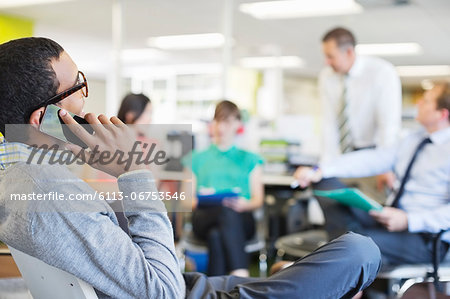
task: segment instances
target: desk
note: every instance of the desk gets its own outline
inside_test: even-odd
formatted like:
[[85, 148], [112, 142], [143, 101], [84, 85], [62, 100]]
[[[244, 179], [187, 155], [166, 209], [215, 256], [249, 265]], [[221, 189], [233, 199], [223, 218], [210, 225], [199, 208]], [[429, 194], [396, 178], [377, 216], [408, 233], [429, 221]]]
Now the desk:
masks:
[[290, 186], [294, 179], [291, 174], [276, 174], [264, 173], [262, 178], [264, 187], [265, 189], [266, 195], [273, 195], [276, 199], [283, 200], [287, 200], [291, 198], [302, 199], [306, 199], [312, 197], [312, 193], [309, 188], [305, 189], [298, 189], [300, 188], [292, 189]]
[[192, 179], [191, 175], [185, 172], [181, 171], [162, 171], [156, 170], [154, 171], [155, 177], [159, 180], [170, 181], [174, 181], [181, 182]]
[[0, 246], [0, 256], [5, 255], [10, 256], [11, 254], [9, 248], [5, 246], [1, 245]]
[[275, 186], [286, 187], [290, 189], [290, 185], [294, 180], [293, 176], [288, 174], [270, 174], [264, 173], [263, 176], [263, 184], [266, 186]]

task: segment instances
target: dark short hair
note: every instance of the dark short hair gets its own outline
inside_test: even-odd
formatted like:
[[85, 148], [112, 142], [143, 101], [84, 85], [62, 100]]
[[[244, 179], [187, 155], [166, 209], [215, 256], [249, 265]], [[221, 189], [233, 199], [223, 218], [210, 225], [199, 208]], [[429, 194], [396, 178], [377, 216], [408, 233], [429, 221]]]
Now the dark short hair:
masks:
[[[446, 82], [444, 83], [437, 83], [437, 85], [441, 85], [443, 87], [441, 92], [437, 99], [436, 104], [436, 108], [440, 110], [441, 109], [445, 109], [449, 111], [450, 112], [450, 83]], [[450, 113], [449, 114], [449, 122], [450, 120]]]
[[322, 41], [322, 42], [326, 42], [330, 40], [335, 40], [336, 43], [339, 48], [344, 48], [350, 46], [355, 48], [356, 42], [355, 38], [351, 31], [345, 28], [341, 27], [337, 27], [329, 31], [323, 36]]
[[132, 121], [132, 123], [136, 121], [142, 114], [145, 109], [147, 104], [151, 103], [149, 98], [143, 94], [135, 94], [131, 93], [126, 95], [122, 101], [118, 114], [118, 118], [123, 122], [126, 123], [126, 113], [130, 112], [134, 113], [134, 118]]
[[52, 96], [55, 95], [59, 86], [59, 82], [51, 65], [52, 60], [59, 58], [64, 49], [57, 43], [47, 38], [35, 37], [30, 37], [8, 41], [0, 45], [0, 108], [0, 132], [5, 134], [5, 124], [23, 124], [28, 122], [31, 114], [35, 110], [43, 106], [46, 101]]
[[236, 104], [228, 100], [223, 100], [217, 104], [215, 109], [214, 120], [224, 120], [231, 116], [233, 116], [239, 120], [241, 120], [241, 114], [239, 109]]

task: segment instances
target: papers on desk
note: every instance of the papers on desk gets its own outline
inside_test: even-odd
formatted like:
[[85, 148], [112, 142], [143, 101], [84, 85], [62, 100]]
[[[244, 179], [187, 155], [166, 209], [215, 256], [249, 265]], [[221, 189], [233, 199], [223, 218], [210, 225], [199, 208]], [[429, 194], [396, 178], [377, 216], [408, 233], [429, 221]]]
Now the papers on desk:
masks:
[[322, 197], [326, 197], [337, 201], [345, 205], [355, 207], [363, 210], [367, 212], [371, 210], [375, 210], [379, 211], [383, 209], [382, 205], [377, 202], [366, 195], [359, 190], [355, 188], [341, 188], [343, 189], [325, 190], [314, 190], [313, 193], [314, 195]]

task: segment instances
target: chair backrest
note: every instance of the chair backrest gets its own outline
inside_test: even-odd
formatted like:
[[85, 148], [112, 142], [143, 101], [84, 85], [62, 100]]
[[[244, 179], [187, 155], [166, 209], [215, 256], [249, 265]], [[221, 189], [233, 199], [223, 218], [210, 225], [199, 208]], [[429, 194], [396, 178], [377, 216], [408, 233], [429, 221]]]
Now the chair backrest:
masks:
[[9, 248], [15, 262], [19, 269], [34, 299], [58, 299], [62, 298], [67, 299], [96, 299], [98, 298], [92, 286], [70, 274], [64, 271], [47, 264], [38, 259], [24, 253], [9, 246]]

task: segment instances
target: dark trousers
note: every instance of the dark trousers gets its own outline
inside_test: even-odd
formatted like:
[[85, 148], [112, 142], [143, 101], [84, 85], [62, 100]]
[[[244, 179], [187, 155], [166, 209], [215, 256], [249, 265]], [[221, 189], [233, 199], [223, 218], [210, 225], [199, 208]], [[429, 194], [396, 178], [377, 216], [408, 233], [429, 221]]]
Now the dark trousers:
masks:
[[[356, 232], [371, 237], [380, 249], [384, 265], [424, 263], [428, 263], [432, 262], [432, 241], [428, 234], [418, 233], [411, 233], [407, 231], [399, 232], [390, 232], [377, 222], [366, 212], [356, 208], [347, 207], [333, 200], [327, 198], [317, 197], [325, 216], [325, 228], [329, 234], [329, 238], [332, 239], [348, 231]], [[346, 187], [347, 186], [335, 178], [330, 178], [313, 185], [313, 188], [320, 190], [327, 190]], [[443, 259], [448, 249], [448, 243], [442, 241], [441, 252], [441, 259]]]
[[348, 233], [325, 245], [303, 258], [297, 261], [291, 266], [265, 279], [255, 278], [242, 278], [231, 276], [210, 277], [197, 273], [184, 273], [187, 289], [185, 297], [189, 299], [208, 298], [277, 298], [284, 299], [291, 298], [308, 299], [315, 298], [319, 299], [326, 298], [334, 299], [339, 298], [351, 298], [359, 291], [370, 285], [377, 275], [380, 265], [380, 253], [373, 241], [366, 237], [352, 233]]
[[246, 240], [250, 239], [255, 234], [255, 227], [253, 215], [249, 212], [241, 213], [236, 212], [230, 208], [219, 206], [220, 207], [200, 208], [194, 211], [192, 218], [193, 230], [194, 234], [199, 238], [208, 241], [209, 254], [208, 275], [214, 276], [227, 274], [229, 272], [237, 269], [248, 268], [248, 256], [244, 249]]

